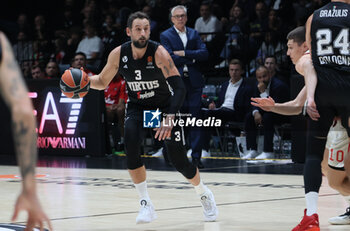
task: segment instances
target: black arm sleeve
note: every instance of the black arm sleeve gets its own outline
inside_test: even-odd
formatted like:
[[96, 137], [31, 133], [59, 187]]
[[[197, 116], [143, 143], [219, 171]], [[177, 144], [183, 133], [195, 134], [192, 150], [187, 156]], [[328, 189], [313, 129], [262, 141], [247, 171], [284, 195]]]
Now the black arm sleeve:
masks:
[[180, 76], [171, 76], [167, 78], [167, 80], [173, 91], [173, 95], [171, 97], [170, 105], [168, 114], [174, 114], [177, 112], [178, 112], [182, 105], [185, 98], [186, 91], [185, 86]]

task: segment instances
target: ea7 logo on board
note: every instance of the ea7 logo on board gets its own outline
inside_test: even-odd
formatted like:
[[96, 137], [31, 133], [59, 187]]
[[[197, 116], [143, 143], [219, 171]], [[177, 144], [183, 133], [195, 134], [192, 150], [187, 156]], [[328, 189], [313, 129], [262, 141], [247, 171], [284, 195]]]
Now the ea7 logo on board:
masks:
[[[26, 227], [22, 225], [8, 224], [0, 224], [0, 231], [24, 231]], [[33, 231], [40, 231], [40, 229], [38, 228], [34, 228]], [[44, 231], [49, 231], [46, 229], [44, 229]]]

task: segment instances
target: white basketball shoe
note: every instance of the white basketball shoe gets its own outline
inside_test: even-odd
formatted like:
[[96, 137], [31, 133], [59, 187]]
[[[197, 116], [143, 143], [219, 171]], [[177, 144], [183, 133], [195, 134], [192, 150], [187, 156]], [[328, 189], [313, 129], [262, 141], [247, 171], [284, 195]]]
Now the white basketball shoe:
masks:
[[136, 218], [136, 224], [150, 223], [151, 222], [157, 218], [157, 215], [155, 211], [152, 203], [150, 200], [142, 199], [140, 201], [140, 209], [137, 217]]
[[161, 149], [158, 149], [156, 153], [152, 154], [152, 157], [159, 157], [163, 156], [163, 148], [159, 148]]
[[192, 149], [189, 149], [187, 152], [187, 157], [190, 158], [192, 157]]
[[203, 212], [204, 216], [204, 220], [207, 221], [211, 222], [216, 220], [218, 213], [218, 211], [213, 194], [212, 193], [208, 188], [207, 191], [200, 196], [200, 200], [203, 208], [204, 210]]
[[262, 152], [262, 153], [255, 157], [255, 159], [273, 159], [275, 157], [274, 154], [275, 153], [269, 152]]
[[255, 150], [249, 150], [246, 155], [243, 156], [242, 159], [253, 159], [257, 156], [259, 155], [257, 151]]
[[340, 216], [333, 217], [328, 220], [330, 224], [337, 225], [349, 225], [350, 223], [350, 208], [349, 206], [346, 210], [346, 212], [342, 215], [338, 215]]

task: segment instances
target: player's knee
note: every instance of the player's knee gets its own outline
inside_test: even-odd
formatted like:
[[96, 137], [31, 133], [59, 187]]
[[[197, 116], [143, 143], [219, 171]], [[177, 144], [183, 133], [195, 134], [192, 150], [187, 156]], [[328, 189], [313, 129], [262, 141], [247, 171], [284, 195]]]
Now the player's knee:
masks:
[[141, 158], [135, 158], [137, 159], [127, 157], [127, 167], [129, 170], [133, 170], [139, 168], [143, 166], [143, 162], [142, 162]]
[[177, 171], [181, 173], [184, 177], [188, 179], [192, 179], [196, 174], [197, 169], [196, 168], [196, 167], [189, 162], [187, 163], [183, 163], [181, 164], [177, 163], [173, 163]]
[[140, 153], [140, 144], [136, 142], [137, 143], [130, 143], [128, 139], [126, 139], [124, 140], [128, 142], [125, 142], [126, 153], [127, 161], [127, 168], [133, 170], [138, 168], [142, 166], [143, 164]]
[[306, 159], [316, 159], [320, 161], [320, 163], [323, 159], [323, 156], [325, 144], [326, 139], [320, 138], [313, 138], [310, 143], [310, 146], [308, 146], [307, 155], [306, 154]]
[[125, 140], [125, 145], [128, 146], [134, 146], [136, 144], [141, 144], [140, 138], [138, 134], [136, 129], [128, 129], [131, 127], [126, 125], [128, 125], [127, 122], [124, 126], [124, 133], [126, 141]]

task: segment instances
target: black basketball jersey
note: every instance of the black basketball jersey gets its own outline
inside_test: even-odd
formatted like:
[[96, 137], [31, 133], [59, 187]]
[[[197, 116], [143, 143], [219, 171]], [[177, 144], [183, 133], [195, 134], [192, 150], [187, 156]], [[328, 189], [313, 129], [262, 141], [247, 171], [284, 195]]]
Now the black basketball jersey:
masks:
[[142, 58], [135, 60], [132, 54], [131, 42], [122, 43], [121, 49], [119, 67], [119, 72], [124, 76], [126, 83], [128, 94], [128, 102], [134, 103], [147, 108], [155, 108], [167, 106], [171, 95], [167, 82], [160, 68], [158, 68], [155, 62], [155, 53], [159, 45], [159, 43], [149, 40], [146, 52]]
[[339, 70], [343, 72], [350, 72], [350, 37], [349, 33], [350, 21], [350, 5], [342, 2], [331, 2], [323, 7], [315, 11], [313, 15], [313, 19], [311, 25], [311, 38], [312, 60], [316, 70], [320, 67], [330, 68], [334, 70]]

